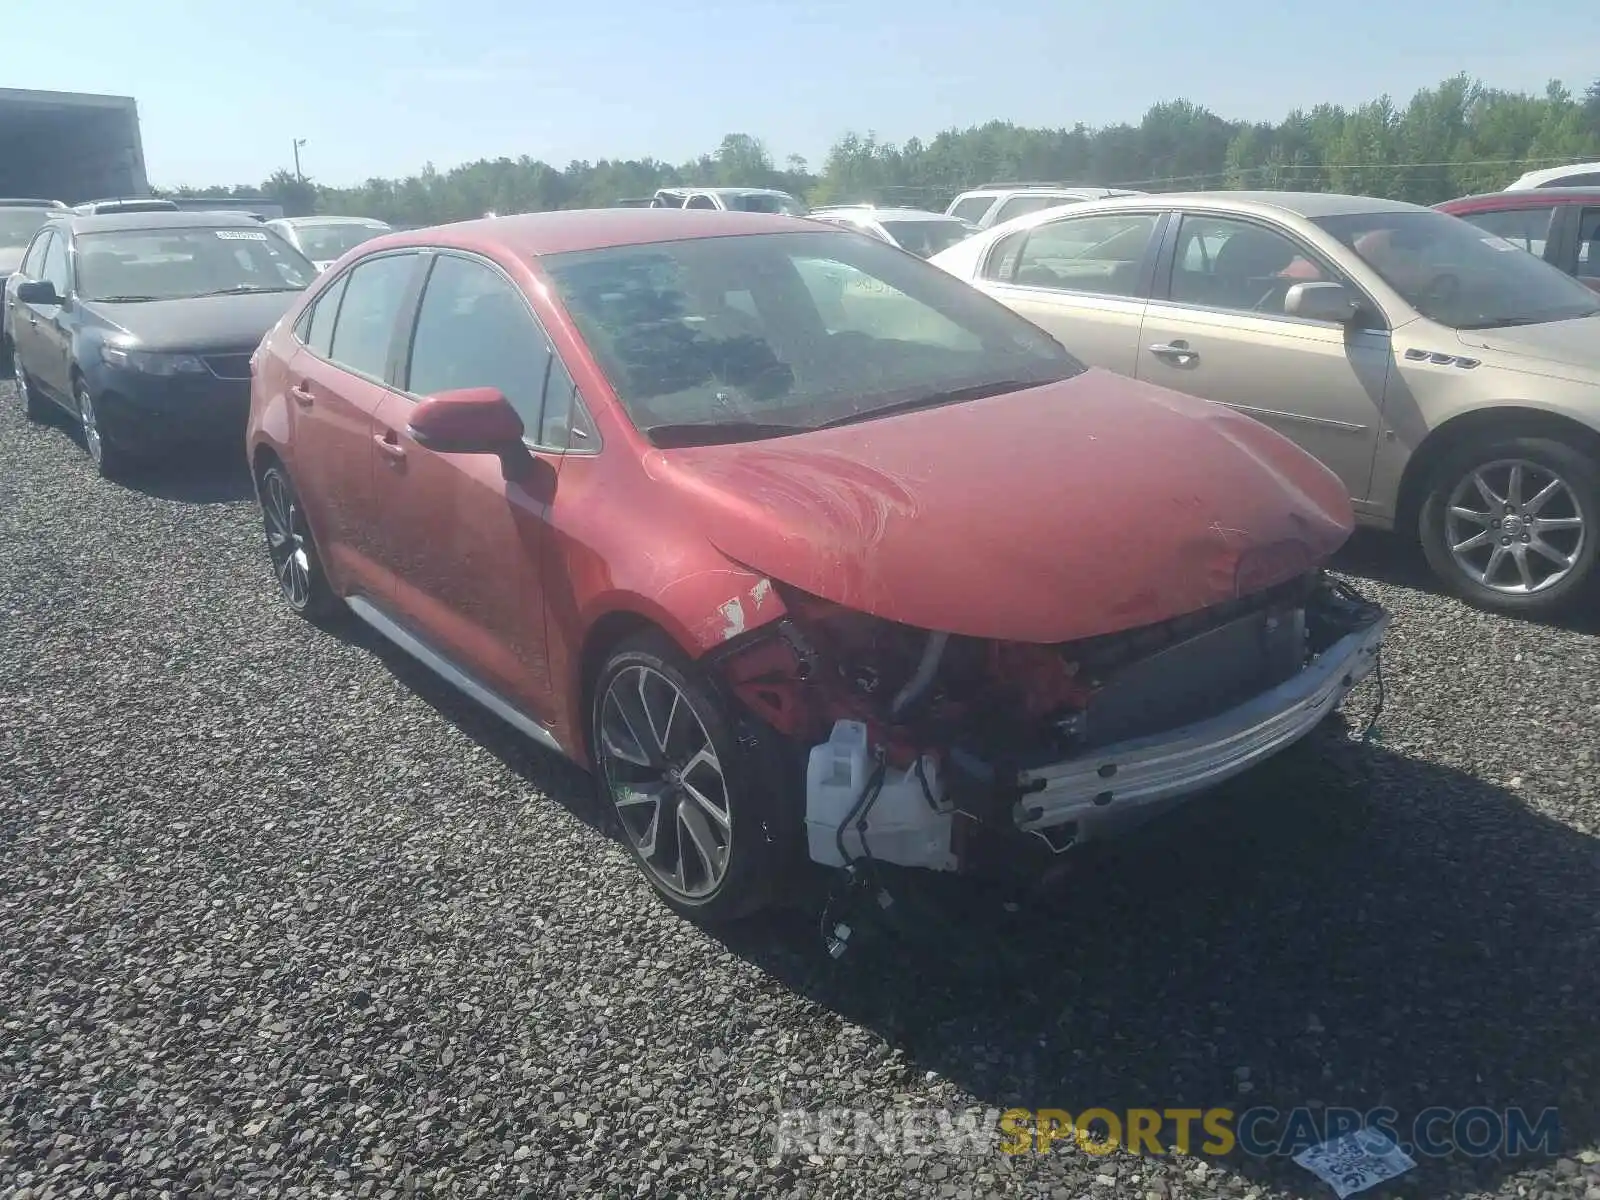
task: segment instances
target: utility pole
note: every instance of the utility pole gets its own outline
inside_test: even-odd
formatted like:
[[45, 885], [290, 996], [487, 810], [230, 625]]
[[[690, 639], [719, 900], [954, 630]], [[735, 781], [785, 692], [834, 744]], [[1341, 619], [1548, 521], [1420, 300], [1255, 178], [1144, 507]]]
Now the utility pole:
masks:
[[303, 184], [305, 181], [301, 168], [299, 149], [306, 144], [306, 139], [300, 138], [293, 141], [293, 147], [295, 174], [297, 182]]

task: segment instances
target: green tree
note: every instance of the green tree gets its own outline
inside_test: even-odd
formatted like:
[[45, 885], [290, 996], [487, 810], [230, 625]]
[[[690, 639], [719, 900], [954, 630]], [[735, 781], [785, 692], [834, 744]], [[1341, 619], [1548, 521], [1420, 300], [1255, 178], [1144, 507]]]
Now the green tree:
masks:
[[1493, 89], [1463, 74], [1418, 91], [1403, 107], [1384, 96], [1351, 109], [1329, 103], [1289, 113], [1279, 122], [1227, 121], [1189, 99], [1154, 104], [1138, 122], [1091, 128], [1079, 123], [1034, 129], [999, 120], [893, 144], [871, 132], [847, 132], [833, 144], [816, 172], [799, 156], [788, 156], [780, 169], [768, 147], [752, 133], [728, 133], [713, 152], [676, 164], [654, 159], [574, 161], [560, 168], [527, 155], [472, 162], [441, 171], [430, 164], [405, 179], [372, 179], [349, 188], [325, 188], [280, 170], [260, 187], [175, 188], [182, 195], [267, 195], [292, 212], [362, 213], [401, 223], [422, 224], [474, 218], [491, 209], [500, 214], [603, 205], [685, 183], [778, 187], [819, 203], [869, 201], [941, 208], [960, 191], [996, 180], [1047, 180], [1158, 191], [1215, 188], [1269, 188], [1352, 191], [1428, 204], [1464, 193], [1497, 189], [1530, 168], [1600, 158], [1600, 79], [1578, 97], [1556, 82], [1537, 95]]

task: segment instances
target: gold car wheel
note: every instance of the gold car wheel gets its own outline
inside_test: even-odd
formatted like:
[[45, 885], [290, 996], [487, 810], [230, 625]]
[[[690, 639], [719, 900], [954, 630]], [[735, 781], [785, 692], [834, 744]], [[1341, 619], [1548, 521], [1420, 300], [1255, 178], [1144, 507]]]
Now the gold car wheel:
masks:
[[1454, 486], [1445, 510], [1445, 537], [1452, 557], [1461, 573], [1482, 587], [1505, 595], [1534, 595], [1549, 590], [1565, 580], [1581, 560], [1589, 534], [1581, 505], [1571, 484], [1550, 467], [1526, 459], [1506, 458], [1480, 464], [1468, 470]]

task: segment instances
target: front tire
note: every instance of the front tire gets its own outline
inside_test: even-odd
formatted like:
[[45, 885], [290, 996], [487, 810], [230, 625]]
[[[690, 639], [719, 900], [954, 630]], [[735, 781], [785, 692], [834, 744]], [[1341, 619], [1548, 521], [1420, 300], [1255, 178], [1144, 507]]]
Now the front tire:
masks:
[[1451, 591], [1474, 604], [1490, 610], [1532, 616], [1552, 614], [1581, 596], [1592, 582], [1600, 540], [1600, 468], [1592, 458], [1560, 442], [1538, 437], [1508, 437], [1478, 441], [1447, 457], [1434, 474], [1419, 517], [1419, 535], [1430, 567]]
[[342, 606], [328, 579], [297, 493], [286, 469], [275, 462], [263, 471], [258, 481], [258, 493], [269, 557], [281, 596], [294, 612], [312, 621], [324, 621], [336, 616]]
[[731, 704], [717, 685], [664, 635], [651, 632], [626, 641], [613, 652], [597, 678], [591, 716], [591, 741], [601, 802], [614, 812], [623, 839], [649, 883], [672, 909], [693, 920], [713, 925], [751, 915], [772, 903], [777, 876], [794, 844], [791, 826], [783, 817], [786, 797], [780, 756], [764, 731], [736, 730]]
[[77, 408], [78, 421], [86, 452], [100, 475], [109, 480], [123, 479], [133, 464], [134, 457], [120, 436], [105, 426], [103, 409], [93, 398], [86, 384], [80, 379], [73, 382], [73, 393]]

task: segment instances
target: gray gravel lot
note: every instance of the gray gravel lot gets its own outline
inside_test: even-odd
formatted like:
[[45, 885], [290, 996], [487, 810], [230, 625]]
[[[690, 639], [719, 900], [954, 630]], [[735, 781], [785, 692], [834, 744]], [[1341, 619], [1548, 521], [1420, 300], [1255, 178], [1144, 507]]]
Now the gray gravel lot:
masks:
[[1356, 546], [1352, 579], [1396, 614], [1378, 743], [1326, 735], [1081, 869], [1052, 895], [1008, 911], [995, 896], [955, 888], [935, 892], [937, 950], [885, 943], [833, 963], [820, 952], [814, 916], [775, 917], [718, 939], [659, 907], [621, 848], [597, 831], [585, 783], [381, 645], [315, 630], [276, 603], [245, 484], [225, 469], [127, 489], [98, 481], [65, 431], [25, 426], [8, 383], [0, 389], [0, 1196], [27, 1197], [134, 1194], [775, 1196], [1332, 1197], [1293, 1163], [1051, 1155], [773, 1160], [777, 1106], [810, 1107], [1351, 1105], [1560, 1107], [1564, 1158], [1517, 1163], [1427, 1161], [1386, 1195], [1600, 1197], [1600, 797], [1600, 636], [1491, 618], [1430, 594], [1383, 544]]

